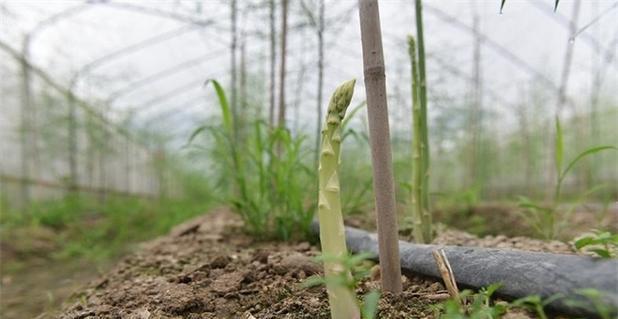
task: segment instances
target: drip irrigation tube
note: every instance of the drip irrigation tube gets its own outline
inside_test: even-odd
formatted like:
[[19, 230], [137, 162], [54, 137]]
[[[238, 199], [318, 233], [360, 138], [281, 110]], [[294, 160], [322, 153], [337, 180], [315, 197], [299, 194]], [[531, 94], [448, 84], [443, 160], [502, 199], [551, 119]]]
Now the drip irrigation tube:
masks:
[[[479, 288], [500, 282], [501, 288], [497, 291], [499, 295], [512, 298], [519, 298], [531, 295], [540, 295], [543, 299], [555, 296], [562, 296], [548, 305], [554, 311], [570, 314], [595, 316], [597, 310], [593, 303], [601, 301], [610, 309], [612, 315], [616, 315], [618, 310], [618, 259], [600, 259], [583, 256], [472, 247], [428, 245], [414, 244], [399, 240], [401, 266], [404, 271], [437, 278], [441, 278], [431, 252], [440, 248], [444, 250], [452, 268], [457, 283], [462, 287]], [[352, 253], [367, 252], [373, 254], [377, 260], [378, 246], [377, 236], [366, 231], [346, 226], [346, 239], [348, 247]], [[599, 292], [602, 300], [592, 300], [581, 295], [578, 291], [591, 288]]]

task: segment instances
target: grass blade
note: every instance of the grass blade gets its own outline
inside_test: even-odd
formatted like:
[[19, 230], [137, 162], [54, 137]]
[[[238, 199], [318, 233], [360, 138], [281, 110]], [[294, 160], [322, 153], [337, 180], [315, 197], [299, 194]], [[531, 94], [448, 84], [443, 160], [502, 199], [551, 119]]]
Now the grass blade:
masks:
[[560, 180], [563, 175], [561, 175], [564, 148], [563, 147], [563, 135], [562, 131], [559, 117], [556, 117], [555, 124], [556, 133], [555, 142], [555, 161], [556, 171]]
[[562, 177], [566, 175], [574, 166], [577, 162], [590, 155], [592, 155], [605, 150], [618, 150], [616, 147], [612, 146], [604, 145], [606, 146], [601, 146], [593, 147], [580, 153], [579, 155], [568, 164], [566, 168], [561, 175]]
[[219, 82], [213, 79], [208, 81], [204, 84], [212, 83], [218, 98], [222, 113], [223, 121], [225, 128], [229, 132], [233, 132], [233, 119], [229, 104], [227, 98], [223, 89]]
[[208, 126], [204, 125], [203, 125], [194, 130], [190, 136], [185, 146], [182, 147], [188, 147], [199, 134], [208, 128]]

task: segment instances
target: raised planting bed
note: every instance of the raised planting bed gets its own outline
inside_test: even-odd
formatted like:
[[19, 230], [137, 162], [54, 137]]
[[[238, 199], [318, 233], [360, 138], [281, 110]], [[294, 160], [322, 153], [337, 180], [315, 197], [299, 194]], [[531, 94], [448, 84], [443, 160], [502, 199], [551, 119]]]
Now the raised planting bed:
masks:
[[[312, 259], [320, 253], [316, 246], [307, 242], [287, 243], [268, 241], [258, 241], [242, 233], [240, 220], [226, 209], [221, 209], [176, 227], [169, 235], [145, 244], [138, 252], [124, 258], [117, 266], [77, 293], [67, 302], [61, 313], [47, 314], [56, 318], [240, 318], [244, 315], [250, 318], [249, 314], [255, 318], [330, 318], [326, 290], [322, 287], [307, 288], [302, 284], [309, 276], [321, 273], [323, 268]], [[448, 295], [440, 280], [413, 273], [407, 273], [403, 276], [404, 292], [397, 296], [386, 294], [380, 299], [378, 318], [438, 318], [432, 306], [445, 300]], [[379, 287], [379, 281], [374, 270], [372, 276], [360, 282], [356, 292], [361, 295]], [[513, 318], [535, 318], [523, 311], [515, 310], [508, 314]], [[446, 251], [457, 274], [459, 260]], [[350, 241], [350, 247], [355, 250], [362, 248]], [[351, 240], [356, 234], [349, 234]]]

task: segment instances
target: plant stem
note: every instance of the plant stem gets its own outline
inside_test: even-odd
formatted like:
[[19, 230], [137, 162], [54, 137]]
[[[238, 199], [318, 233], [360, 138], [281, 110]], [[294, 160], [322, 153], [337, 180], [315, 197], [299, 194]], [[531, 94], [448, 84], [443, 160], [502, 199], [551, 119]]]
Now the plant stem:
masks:
[[422, 151], [421, 148], [422, 142], [421, 133], [422, 129], [420, 121], [420, 103], [418, 95], [418, 66], [416, 56], [416, 46], [413, 36], [408, 36], [408, 46], [411, 63], [412, 91], [412, 121], [413, 125], [412, 136], [412, 148], [413, 152], [412, 159], [412, 179], [411, 200], [413, 220], [413, 235], [416, 242], [425, 243], [423, 228], [422, 203], [422, 175], [421, 171], [422, 165], [421, 155]]
[[416, 23], [418, 47], [418, 67], [419, 71], [418, 82], [418, 87], [420, 106], [420, 120], [419, 118], [421, 133], [420, 140], [422, 143], [420, 146], [421, 167], [420, 167], [423, 180], [421, 189], [422, 221], [424, 237], [426, 243], [430, 242], [433, 236], [432, 227], [432, 218], [429, 206], [429, 183], [430, 167], [428, 135], [427, 114], [426, 74], [423, 24], [422, 11], [422, 0], [415, 0]]
[[[326, 118], [326, 122], [322, 130], [322, 139], [319, 168], [319, 192], [318, 215], [320, 227], [320, 239], [323, 255], [338, 257], [345, 257], [347, 253], [343, 220], [341, 209], [339, 177], [341, 134], [341, 123], [353, 94], [355, 79], [343, 84], [336, 89], [330, 101]], [[353, 291], [339, 284], [327, 283], [327, 287], [331, 309], [332, 319], [339, 319], [360, 318], [359, 310], [356, 302], [356, 298]], [[324, 260], [325, 277], [336, 276], [344, 271], [339, 263]], [[351, 277], [349, 273], [343, 275]]]

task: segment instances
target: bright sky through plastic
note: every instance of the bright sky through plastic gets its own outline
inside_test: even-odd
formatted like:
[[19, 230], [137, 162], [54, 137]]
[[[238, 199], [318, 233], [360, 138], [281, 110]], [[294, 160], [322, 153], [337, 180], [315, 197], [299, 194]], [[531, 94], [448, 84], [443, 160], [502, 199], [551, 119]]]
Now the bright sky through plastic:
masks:
[[[31, 61], [45, 70], [54, 78], [68, 87], [76, 72], [81, 71], [76, 83], [76, 93], [85, 99], [107, 101], [112, 95], [111, 107], [117, 119], [125, 117], [129, 110], [134, 110], [134, 124], [177, 134], [183, 140], [197, 122], [216, 111], [212, 92], [201, 87], [205, 80], [215, 78], [224, 84], [229, 83], [229, 6], [226, 1], [112, 1], [87, 5], [80, 1], [6, 1], [0, 1], [0, 40], [20, 51], [25, 34], [33, 30], [38, 23], [68, 8], [81, 5], [89, 7], [36, 33], [31, 50]], [[442, 104], [464, 103], [472, 84], [474, 36], [471, 31], [473, 15], [478, 14], [482, 43], [483, 106], [497, 126], [510, 127], [514, 122], [513, 104], [525, 101], [521, 93], [534, 86], [545, 90], [552, 102], [541, 113], [552, 114], [563, 61], [570, 36], [568, 26], [575, 1], [561, 0], [557, 13], [552, 12], [553, 0], [529, 0], [507, 1], [503, 14], [499, 14], [499, 0], [425, 1], [425, 24], [431, 118], [437, 116]], [[614, 1], [581, 1], [579, 24], [581, 28], [601, 14], [605, 15], [578, 35], [574, 42], [574, 56], [567, 94], [581, 111], [585, 111], [593, 72], [598, 63], [607, 63], [602, 90], [604, 97], [616, 104], [616, 53], [618, 33], [618, 12]], [[411, 1], [383, 0], [380, 4], [390, 109], [394, 130], [410, 128], [410, 84], [406, 42], [406, 36], [414, 33], [414, 9]], [[337, 83], [353, 78], [359, 79], [357, 92], [364, 92], [358, 16], [355, 0], [338, 1], [326, 0], [326, 58], [324, 102]], [[291, 0], [287, 97], [290, 108], [299, 103], [300, 129], [313, 129], [317, 76], [317, 50], [315, 33], [312, 29], [301, 27], [309, 21], [296, 1]], [[253, 94], [258, 99], [267, 96], [268, 72], [268, 8], [259, 1], [239, 1], [239, 30], [247, 39], [247, 62]], [[171, 34], [169, 38], [102, 63], [84, 73], [84, 66], [106, 55], [165, 33]], [[158, 10], [213, 23], [203, 27], [153, 14]], [[2, 78], [17, 79], [15, 63], [9, 63], [6, 53], [0, 52]], [[126, 88], [160, 72], [167, 76], [157, 81], [146, 81], [132, 89]], [[127, 9], [125, 5], [150, 8], [150, 15]], [[198, 60], [203, 56], [202, 62], [180, 68], [183, 61]], [[294, 125], [295, 110], [288, 111], [289, 127]], [[356, 94], [354, 104], [365, 98], [363, 94]], [[602, 57], [595, 51], [598, 44]], [[302, 70], [305, 78], [298, 79]]]

